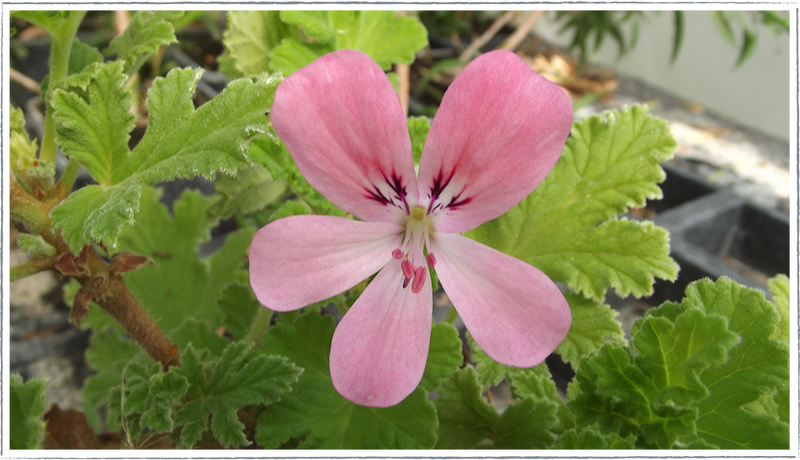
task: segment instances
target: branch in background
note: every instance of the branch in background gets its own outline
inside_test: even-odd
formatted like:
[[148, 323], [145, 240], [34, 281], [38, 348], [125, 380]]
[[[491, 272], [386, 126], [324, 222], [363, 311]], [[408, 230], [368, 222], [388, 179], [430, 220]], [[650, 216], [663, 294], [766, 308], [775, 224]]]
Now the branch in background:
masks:
[[459, 56], [459, 59], [463, 61], [467, 61], [471, 59], [475, 53], [497, 34], [518, 12], [511, 11], [507, 11], [490, 26], [482, 35], [472, 42], [468, 48]]
[[29, 77], [19, 72], [14, 69], [9, 69], [9, 74], [10, 80], [19, 84], [29, 91], [30, 91], [36, 94], [39, 94], [41, 90], [40, 88], [40, 84], [35, 81]]
[[[398, 90], [400, 102], [403, 109], [404, 115], [407, 119], [408, 115], [408, 107], [410, 95], [410, 65], [406, 64], [397, 64], [395, 67], [395, 71], [399, 78]], [[398, 11], [396, 16], [405, 16], [407, 12], [403, 11]]]
[[501, 46], [501, 49], [514, 50], [528, 37], [531, 30], [542, 15], [544, 11], [532, 11], [524, 21]]

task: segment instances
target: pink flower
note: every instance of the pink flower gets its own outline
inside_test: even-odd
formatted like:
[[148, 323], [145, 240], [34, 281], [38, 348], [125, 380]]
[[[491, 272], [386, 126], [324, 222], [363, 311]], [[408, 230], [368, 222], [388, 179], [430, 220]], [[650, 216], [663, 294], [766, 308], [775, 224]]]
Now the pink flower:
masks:
[[271, 113], [272, 124], [306, 179], [332, 203], [363, 221], [329, 216], [298, 215], [278, 220], [257, 231], [249, 251], [251, 285], [260, 303], [277, 312], [295, 310], [345, 291], [373, 274], [378, 273], [335, 330], [331, 345], [330, 368], [333, 385], [342, 396], [358, 404], [376, 407], [394, 406], [411, 393], [421, 380], [426, 365], [432, 322], [432, 290], [428, 267], [434, 267], [447, 294], [476, 342], [491, 358], [510, 366], [529, 367], [541, 363], [565, 337], [571, 325], [570, 308], [556, 285], [537, 268], [459, 234], [506, 213], [536, 188], [556, 163], [572, 126], [572, 107], [568, 96], [557, 86], [534, 72], [513, 52], [497, 51], [485, 54], [469, 64], [450, 86], [432, 123], [416, 174], [405, 117], [395, 91], [381, 68], [362, 52], [343, 50], [324, 56], [287, 78], [279, 85]]

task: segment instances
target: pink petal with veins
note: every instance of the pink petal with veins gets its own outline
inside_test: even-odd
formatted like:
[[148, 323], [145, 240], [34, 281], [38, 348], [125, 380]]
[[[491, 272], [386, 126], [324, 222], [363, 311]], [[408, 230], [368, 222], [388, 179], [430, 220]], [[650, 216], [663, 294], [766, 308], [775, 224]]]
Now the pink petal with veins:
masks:
[[497, 362], [516, 367], [530, 367], [540, 363], [565, 339], [571, 324], [571, 314], [568, 304], [558, 288], [544, 273], [529, 264], [457, 234], [447, 234], [437, 233], [431, 244], [437, 258], [436, 271], [444, 288], [470, 333], [483, 350]]
[[280, 219], [265, 226], [256, 233], [249, 250], [250, 283], [260, 303], [274, 311], [288, 311], [298, 309], [341, 293], [380, 270], [392, 257], [392, 251], [401, 244], [403, 228], [399, 224], [360, 222], [340, 217], [301, 215]]
[[403, 275], [398, 261], [392, 261], [374, 279], [344, 317], [335, 330], [331, 345], [330, 366], [333, 385], [340, 394], [349, 400], [361, 405], [373, 407], [388, 407], [399, 403], [417, 387], [423, 375], [427, 359], [432, 323], [432, 295], [430, 278], [426, 273], [424, 282], [419, 293], [414, 293], [410, 287], [402, 288]]
[[270, 117], [275, 130], [286, 146], [306, 180], [316, 189], [338, 207], [364, 220], [379, 221], [398, 221], [398, 207], [387, 204], [403, 205], [406, 193], [415, 204], [417, 200], [416, 179], [409, 136], [405, 118], [398, 97], [387, 77], [378, 65], [364, 53], [351, 50], [342, 50], [322, 57], [291, 75], [278, 86]]
[[479, 57], [469, 64], [450, 86], [434, 119], [423, 150], [418, 179], [420, 197], [424, 202], [428, 194], [438, 195], [445, 214], [438, 219], [435, 229], [451, 233], [464, 232], [505, 213], [535, 189], [558, 160], [572, 125], [573, 115], [570, 99], [560, 87], [534, 72], [526, 63], [510, 51], [494, 51]]

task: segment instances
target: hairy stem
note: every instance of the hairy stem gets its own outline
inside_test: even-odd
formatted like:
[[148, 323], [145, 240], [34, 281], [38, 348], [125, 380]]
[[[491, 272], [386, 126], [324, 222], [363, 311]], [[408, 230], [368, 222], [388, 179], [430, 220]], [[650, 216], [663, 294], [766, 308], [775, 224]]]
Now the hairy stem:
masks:
[[61, 202], [68, 196], [72, 189], [78, 176], [80, 168], [80, 163], [71, 157], [61, 176], [58, 185], [58, 201]]
[[14, 281], [43, 271], [52, 270], [58, 258], [54, 257], [35, 258], [27, 261], [10, 269], [10, 281]]
[[261, 307], [258, 311], [257, 315], [245, 339], [245, 342], [255, 345], [261, 340], [261, 338], [270, 326], [271, 320], [274, 312], [265, 307]]

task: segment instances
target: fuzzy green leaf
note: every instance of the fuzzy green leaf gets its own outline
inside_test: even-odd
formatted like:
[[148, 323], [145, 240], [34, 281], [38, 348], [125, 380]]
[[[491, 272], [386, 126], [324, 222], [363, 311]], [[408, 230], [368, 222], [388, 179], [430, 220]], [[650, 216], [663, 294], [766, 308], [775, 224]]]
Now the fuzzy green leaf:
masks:
[[[109, 170], [111, 176], [99, 185], [90, 185], [75, 192], [51, 211], [55, 229], [60, 229], [74, 253], [82, 246], [97, 240], [113, 247], [123, 226], [132, 222], [142, 189], [150, 185], [179, 178], [187, 178], [199, 175], [210, 177], [217, 172], [231, 173], [247, 165], [246, 144], [253, 137], [266, 131], [266, 113], [270, 108], [279, 79], [267, 78], [235, 80], [217, 97], [195, 110], [191, 97], [202, 71], [193, 69], [175, 69], [164, 78], [157, 78], [148, 94], [149, 126], [142, 140], [122, 163], [113, 163]], [[62, 130], [60, 137], [62, 144], [79, 140]], [[65, 104], [56, 103], [56, 117]], [[76, 101], [74, 97], [64, 96], [64, 100]], [[89, 98], [96, 97], [90, 86]]]
[[136, 216], [136, 224], [125, 228], [120, 236], [119, 249], [151, 257], [156, 263], [125, 274], [126, 283], [145, 309], [156, 319], [163, 330], [170, 331], [182, 324], [187, 317], [200, 318], [216, 329], [222, 324], [224, 314], [216, 305], [224, 287], [233, 281], [246, 282], [247, 274], [244, 268], [248, 248], [254, 232], [253, 228], [243, 228], [229, 234], [221, 248], [207, 258], [199, 258], [199, 246], [209, 241], [211, 223], [206, 218], [206, 212], [212, 200], [195, 191], [185, 191], [173, 205], [174, 216], [170, 215], [165, 205], [158, 202], [161, 192], [157, 189], [146, 189], [142, 194], [140, 208]]
[[169, 22], [181, 16], [184, 12], [162, 11], [138, 11], [130, 19], [130, 23], [123, 33], [110, 42], [110, 49], [118, 55], [118, 59], [125, 62], [125, 74], [130, 75], [134, 72], [154, 53], [163, 45], [177, 42], [174, 32], [173, 25]]
[[557, 413], [558, 405], [554, 402], [544, 399], [527, 398], [521, 401], [513, 403], [503, 413], [495, 430], [495, 447], [503, 449], [546, 449], [552, 447], [557, 437], [552, 430], [558, 423]]
[[504, 215], [473, 230], [468, 236], [530, 263], [543, 271], [553, 280], [566, 283], [568, 287], [598, 302], [602, 301], [609, 287], [614, 287], [618, 295], [651, 295], [654, 277], [673, 280], [679, 268], [670, 257], [667, 232], [646, 222], [641, 223], [615, 217], [631, 207], [642, 207], [647, 199], [661, 198], [661, 192], [657, 184], [666, 177], [659, 163], [670, 158], [677, 145], [669, 130], [668, 124], [650, 116], [644, 106], [635, 106], [576, 122], [559, 161], [540, 186], [517, 206]]
[[436, 414], [432, 405], [427, 400], [427, 393], [419, 387], [398, 405], [387, 408], [373, 408], [356, 405], [338, 394], [331, 383], [328, 360], [331, 340], [335, 326], [334, 318], [306, 312], [291, 324], [281, 323], [271, 328], [261, 342], [266, 353], [284, 356], [305, 370], [291, 393], [285, 396], [281, 402], [270, 406], [259, 416], [256, 440], [262, 447], [275, 448], [295, 437], [302, 440], [298, 447], [326, 449], [431, 448], [435, 442]]
[[697, 422], [698, 434], [708, 443], [724, 448], [764, 448], [789, 449], [789, 426], [774, 417], [752, 413], [744, 409], [743, 405], [757, 400], [761, 394], [773, 393], [779, 388], [789, 384], [789, 350], [787, 345], [771, 337], [780, 319], [774, 307], [766, 300], [761, 292], [743, 287], [724, 277], [713, 283], [707, 280], [697, 282], [689, 286], [683, 304], [702, 309], [710, 314], [720, 315], [729, 319], [729, 329], [740, 336], [740, 343], [731, 350], [727, 361], [712, 367], [701, 374], [701, 380], [708, 389], [709, 396], [698, 403], [700, 413]]
[[425, 117], [410, 117], [407, 122], [408, 128], [412, 143], [412, 151], [415, 164], [419, 164], [421, 157], [424, 144], [430, 129], [430, 121]]
[[771, 338], [781, 341], [789, 346], [790, 328], [791, 324], [790, 307], [790, 289], [789, 278], [784, 275], [779, 275], [767, 281], [769, 288], [774, 297], [772, 301], [779, 314], [781, 319]]
[[463, 362], [462, 345], [458, 332], [453, 326], [447, 323], [441, 323], [433, 326], [431, 333], [431, 340], [428, 357], [425, 370], [420, 385], [424, 389], [428, 391], [433, 391], [437, 389], [441, 383], [443, 379], [448, 378], [456, 372]]
[[228, 331], [237, 339], [244, 339], [251, 327], [259, 309], [263, 308], [257, 300], [252, 290], [248, 285], [234, 282], [224, 287], [217, 302], [218, 308], [222, 313], [223, 319], [223, 323]]
[[24, 252], [35, 257], [51, 257], [57, 255], [57, 250], [43, 239], [40, 235], [33, 235], [24, 233], [20, 233], [17, 239], [17, 243]]
[[199, 319], [195, 317], [187, 317], [181, 325], [169, 332], [170, 339], [181, 348], [191, 344], [195, 349], [208, 351], [211, 356], [219, 357], [228, 344], [228, 340], [224, 339], [216, 333], [213, 327], [209, 326], [208, 322]]
[[57, 123], [57, 139], [65, 154], [78, 160], [101, 186], [113, 186], [113, 172], [128, 159], [129, 153], [128, 147], [129, 133], [134, 128], [135, 116], [130, 113], [131, 95], [124, 87], [127, 78], [123, 71], [121, 62], [113, 62], [108, 64], [93, 67], [92, 73], [94, 77], [88, 84], [89, 102], [85, 101], [78, 93], [61, 90], [56, 90], [53, 96], [54, 118]]
[[494, 434], [494, 429], [500, 421], [500, 417], [492, 406], [481, 397], [482, 389], [478, 382], [477, 373], [474, 368], [468, 366], [458, 372], [451, 378], [444, 381], [438, 391], [439, 398], [434, 401], [439, 419], [437, 449], [462, 449], [473, 448]]
[[10, 382], [9, 411], [10, 440], [8, 445], [12, 449], [41, 449], [45, 431], [45, 423], [43, 417], [47, 408], [45, 394], [45, 381], [40, 379], [33, 379], [24, 384], [21, 376], [15, 373], [11, 375]]
[[271, 50], [281, 43], [282, 39], [289, 37], [299, 37], [299, 32], [296, 27], [288, 25], [281, 21], [280, 12], [276, 11], [229, 11], [228, 16], [228, 27], [223, 36], [223, 42], [236, 68], [246, 76], [253, 76], [270, 70], [269, 63]]
[[224, 220], [239, 214], [245, 214], [261, 210], [281, 196], [285, 190], [287, 184], [285, 180], [273, 180], [268, 170], [260, 164], [255, 164], [248, 168], [241, 169], [235, 177], [225, 176], [220, 177], [215, 183], [215, 187], [221, 198], [214, 206], [210, 213]]
[[319, 37], [317, 44], [306, 44], [298, 40], [286, 39], [271, 52], [270, 68], [282, 72], [287, 75], [308, 64], [324, 53], [342, 49], [352, 49], [365, 52], [385, 70], [390, 70], [394, 63], [409, 64], [414, 60], [415, 52], [427, 45], [427, 30], [417, 19], [407, 16], [398, 16], [393, 11], [352, 11], [298, 12], [282, 12], [281, 17], [286, 21], [303, 26], [307, 33]]
[[183, 367], [169, 370], [186, 378], [189, 383], [188, 395], [192, 397], [191, 402], [178, 411], [175, 422], [179, 425], [189, 425], [190, 433], [182, 432], [182, 441], [186, 447], [191, 447], [200, 439], [196, 436], [205, 430], [210, 415], [213, 435], [224, 447], [235, 447], [249, 444], [243, 432], [244, 425], [238, 420], [237, 411], [245, 406], [256, 404], [268, 405], [279, 401], [283, 395], [291, 390], [291, 384], [295, 382], [302, 371], [283, 358], [249, 350], [249, 345], [242, 342], [233, 342], [225, 349], [221, 357], [210, 362], [201, 358], [197, 351], [190, 345], [185, 348], [183, 354]]
[[569, 362], [576, 368], [581, 358], [592, 354], [601, 348], [603, 344], [610, 342], [625, 343], [624, 334], [621, 324], [615, 319], [618, 313], [607, 305], [583, 297], [567, 290], [564, 294], [570, 306], [572, 317], [572, 323], [568, 335], [556, 350], [565, 362]]
[[93, 331], [90, 341], [90, 345], [86, 352], [86, 358], [88, 366], [97, 372], [86, 379], [82, 393], [85, 403], [88, 407], [97, 408], [109, 404], [109, 390], [114, 387], [120, 385], [120, 378], [126, 365], [133, 360], [143, 359], [140, 347], [134, 342], [114, 333], [99, 330]]

